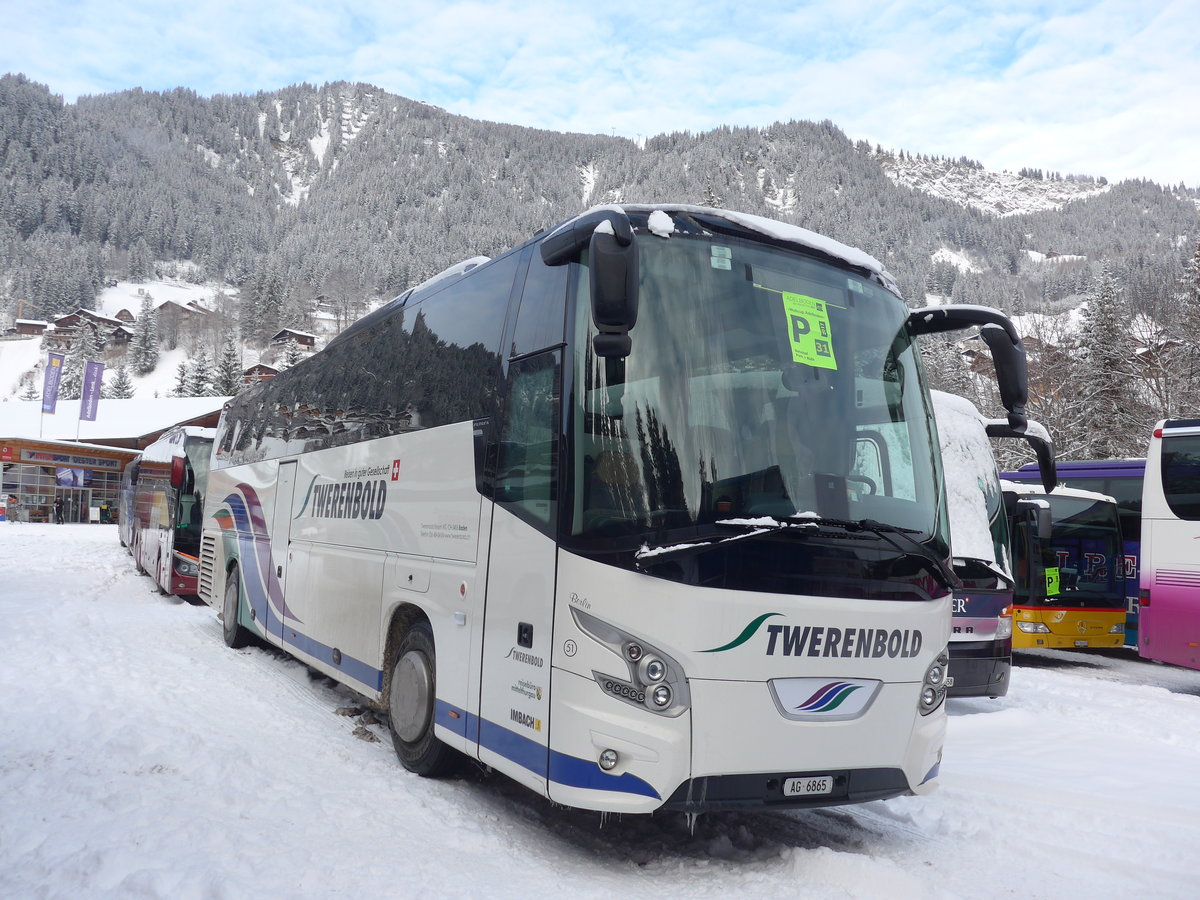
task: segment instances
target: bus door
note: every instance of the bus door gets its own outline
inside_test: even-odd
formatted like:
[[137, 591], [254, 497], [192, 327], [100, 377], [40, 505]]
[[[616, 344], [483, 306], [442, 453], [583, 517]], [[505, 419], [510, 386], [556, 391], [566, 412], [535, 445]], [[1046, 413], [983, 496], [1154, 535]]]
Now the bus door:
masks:
[[[282, 598], [287, 595], [284, 590], [290, 558], [289, 545], [297, 462], [293, 460], [279, 463], [277, 485], [270, 529], [270, 547], [271, 571], [267, 573], [269, 597], [278, 597], [282, 606]], [[276, 606], [277, 615], [269, 630], [273, 638], [282, 642], [282, 611]]]
[[552, 536], [556, 515], [557, 424], [559, 411], [559, 353], [553, 352], [510, 364], [509, 405], [500, 424], [496, 459], [495, 494], [490, 543], [481, 677], [479, 759], [543, 794], [549, 769], [549, 706], [557, 544]]

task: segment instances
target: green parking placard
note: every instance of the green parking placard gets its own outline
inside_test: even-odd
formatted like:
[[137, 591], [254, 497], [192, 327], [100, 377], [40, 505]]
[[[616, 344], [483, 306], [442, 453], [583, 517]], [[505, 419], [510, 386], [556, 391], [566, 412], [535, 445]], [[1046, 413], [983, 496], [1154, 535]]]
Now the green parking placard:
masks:
[[831, 327], [825, 302], [816, 298], [784, 291], [782, 296], [788, 328], [793, 362], [820, 368], [836, 370], [837, 364], [832, 345]]
[[1046, 584], [1046, 597], [1052, 597], [1060, 595], [1060, 569], [1057, 567], [1045, 568]]

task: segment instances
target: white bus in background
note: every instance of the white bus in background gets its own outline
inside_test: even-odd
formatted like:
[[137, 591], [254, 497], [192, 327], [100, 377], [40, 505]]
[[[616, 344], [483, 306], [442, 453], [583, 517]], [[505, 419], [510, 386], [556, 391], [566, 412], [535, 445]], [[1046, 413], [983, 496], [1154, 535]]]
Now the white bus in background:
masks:
[[1200, 670], [1200, 419], [1159, 421], [1153, 430], [1147, 455], [1142, 499], [1141, 568], [1138, 651], [1142, 657]]
[[691, 206], [598, 207], [483, 264], [473, 260], [409, 292], [351, 326], [319, 353], [228, 402], [214, 446], [201, 559], [200, 594], [220, 611], [229, 645], [261, 638], [354, 689], [386, 712], [397, 754], [407, 769], [429, 776], [448, 772], [462, 756], [479, 760], [558, 803], [606, 812], [836, 805], [929, 791], [941, 761], [952, 583], [942, 472], [917, 336], [982, 325], [1014, 424], [1024, 423], [1025, 358], [1011, 321], [988, 307], [939, 307], [909, 312], [887, 273], [873, 257], [802, 229], [754, 216]]
[[1009, 525], [996, 461], [991, 447], [990, 438], [1019, 438], [1028, 442], [1036, 454], [1043, 484], [1048, 492], [1056, 485], [1054, 450], [1044, 426], [1030, 420], [1022, 431], [1015, 431], [1006, 420], [986, 420], [968, 399], [939, 391], [931, 391], [946, 479], [953, 567], [962, 584], [953, 598], [952, 627], [949, 648], [951, 682], [949, 696], [1006, 696], [1011, 676], [1014, 584]]

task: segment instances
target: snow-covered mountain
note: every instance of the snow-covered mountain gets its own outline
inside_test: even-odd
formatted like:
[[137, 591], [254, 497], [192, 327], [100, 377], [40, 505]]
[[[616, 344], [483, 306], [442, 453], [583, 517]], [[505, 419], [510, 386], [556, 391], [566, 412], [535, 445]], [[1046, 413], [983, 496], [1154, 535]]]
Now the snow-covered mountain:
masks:
[[1104, 179], [1039, 177], [1035, 174], [1014, 174], [1007, 171], [996, 173], [965, 160], [952, 160], [878, 152], [876, 156], [888, 178], [898, 185], [916, 190], [949, 201], [954, 204], [1002, 217], [1020, 214], [1061, 210], [1067, 203], [1104, 193], [1111, 188]]

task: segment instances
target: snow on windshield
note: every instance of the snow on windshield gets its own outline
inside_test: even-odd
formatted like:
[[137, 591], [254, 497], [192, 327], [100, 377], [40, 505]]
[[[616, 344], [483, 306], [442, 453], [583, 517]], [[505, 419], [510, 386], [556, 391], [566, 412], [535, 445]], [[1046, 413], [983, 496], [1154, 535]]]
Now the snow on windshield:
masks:
[[1000, 502], [998, 477], [993, 453], [985, 429], [985, 421], [971, 403], [963, 398], [939, 391], [931, 391], [945, 475], [952, 552], [955, 557], [970, 558], [1007, 565], [1007, 560], [997, 560], [989, 523], [989, 510]]

